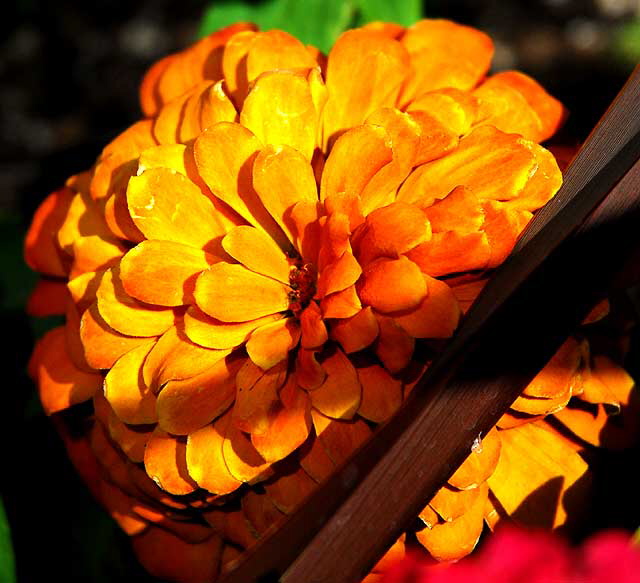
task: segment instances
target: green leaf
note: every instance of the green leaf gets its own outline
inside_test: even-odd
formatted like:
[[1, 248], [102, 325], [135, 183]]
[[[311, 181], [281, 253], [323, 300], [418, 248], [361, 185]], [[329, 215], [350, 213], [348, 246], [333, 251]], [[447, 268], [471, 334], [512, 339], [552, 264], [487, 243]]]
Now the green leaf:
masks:
[[205, 12], [199, 32], [201, 37], [232, 23], [242, 21], [254, 22], [261, 30], [280, 29], [290, 33], [306, 44], [311, 44], [326, 52], [330, 49], [338, 36], [351, 25], [355, 14], [355, 3], [351, 0], [308, 0], [304, 3], [297, 0], [266, 0], [250, 3], [239, 0], [224, 0], [213, 3]]
[[15, 583], [16, 579], [15, 570], [15, 561], [11, 539], [9, 526], [2, 500], [0, 498], [0, 581], [3, 583]]
[[391, 2], [388, 0], [358, 0], [357, 4], [362, 22], [381, 21], [392, 22], [406, 26], [411, 25], [421, 18], [422, 14], [422, 4], [421, 0], [405, 0], [398, 2]]

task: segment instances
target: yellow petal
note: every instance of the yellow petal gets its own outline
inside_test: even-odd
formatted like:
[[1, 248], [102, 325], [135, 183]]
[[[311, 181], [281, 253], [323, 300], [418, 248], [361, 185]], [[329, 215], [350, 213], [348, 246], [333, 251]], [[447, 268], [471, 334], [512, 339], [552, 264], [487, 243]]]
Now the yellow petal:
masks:
[[267, 370], [287, 358], [290, 351], [296, 347], [300, 339], [301, 329], [296, 319], [291, 317], [268, 323], [256, 329], [251, 333], [246, 345], [247, 352], [252, 361], [263, 370]]
[[290, 288], [282, 283], [250, 271], [241, 265], [221, 262], [202, 272], [196, 283], [195, 297], [198, 307], [207, 314], [224, 322], [244, 322], [279, 312], [287, 310], [290, 302], [289, 295]]
[[482, 484], [492, 475], [501, 456], [501, 452], [505, 449], [502, 445], [501, 439], [502, 433], [494, 428], [485, 436], [480, 436], [480, 446], [471, 451], [469, 455], [448, 481], [450, 485], [458, 489], [464, 490], [477, 487]]
[[186, 459], [186, 443], [157, 428], [149, 440], [146, 447], [144, 457], [145, 468], [150, 477], [163, 489], [173, 494], [182, 495], [189, 494], [197, 488], [197, 484], [191, 479], [187, 470]]
[[313, 407], [328, 417], [339, 419], [351, 419], [360, 406], [362, 391], [355, 367], [339, 348], [335, 348], [321, 363], [327, 374], [325, 381], [317, 388], [310, 392], [311, 399]]

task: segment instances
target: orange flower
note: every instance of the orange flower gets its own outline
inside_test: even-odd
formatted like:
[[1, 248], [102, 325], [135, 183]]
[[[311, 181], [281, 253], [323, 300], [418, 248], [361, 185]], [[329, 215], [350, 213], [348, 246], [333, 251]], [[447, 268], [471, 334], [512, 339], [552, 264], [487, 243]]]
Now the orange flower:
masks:
[[[66, 325], [47, 334], [37, 346], [30, 367], [49, 415], [93, 398], [95, 422], [80, 441], [61, 430], [75, 462], [99, 499], [131, 536], [141, 562], [155, 575], [179, 581], [211, 580], [219, 569], [288, 512], [399, 407], [423, 370], [434, 342], [452, 336], [461, 315], [479, 291], [488, 271], [501, 263], [532, 216], [560, 187], [561, 175], [553, 156], [536, 142], [549, 138], [563, 118], [563, 107], [530, 78], [514, 71], [486, 77], [493, 49], [490, 39], [479, 31], [447, 21], [425, 20], [408, 29], [377, 23], [342, 34], [327, 57], [281, 31], [258, 32], [247, 24], [227, 28], [154, 65], [141, 83], [141, 102], [146, 118], [130, 127], [105, 148], [92, 170], [74, 177], [40, 206], [26, 240], [27, 263], [48, 277], [31, 298], [32, 311], [51, 314], [50, 296], [66, 315]], [[566, 427], [594, 445], [607, 414], [603, 407], [593, 419], [564, 407], [576, 393], [595, 405], [629, 400], [629, 378], [610, 362], [591, 376], [610, 390], [585, 389], [586, 343], [569, 342], [420, 515], [427, 526], [417, 537], [438, 559], [458, 558], [473, 548], [484, 522], [510, 514], [537, 485], [526, 477], [536, 468], [538, 479], [566, 478], [562, 493], [587, 471], [574, 442], [560, 436], [544, 418], [562, 409]], [[549, 455], [523, 460], [514, 453], [533, 442]], [[566, 518], [558, 505], [555, 525]]]

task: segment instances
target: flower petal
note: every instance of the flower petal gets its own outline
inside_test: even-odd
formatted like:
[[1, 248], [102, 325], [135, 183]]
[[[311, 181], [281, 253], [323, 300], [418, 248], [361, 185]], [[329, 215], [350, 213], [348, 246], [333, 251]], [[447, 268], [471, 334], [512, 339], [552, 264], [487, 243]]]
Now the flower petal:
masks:
[[514, 429], [500, 431], [503, 446], [498, 465], [488, 481], [491, 490], [505, 511], [515, 519], [532, 526], [555, 528], [567, 521], [567, 497], [571, 497], [571, 505], [582, 501], [586, 503], [588, 480], [582, 479], [587, 477], [588, 467], [580, 455], [554, 431], [539, 426], [535, 423], [528, 423]]
[[244, 359], [229, 356], [221, 359], [212, 366], [203, 372], [186, 379], [169, 381], [158, 395], [157, 404], [157, 410], [158, 422], [161, 428], [170, 433], [177, 435], [188, 435], [198, 430], [211, 422], [229, 408], [235, 398], [236, 390], [235, 377]]
[[175, 242], [154, 240], [143, 242], [129, 251], [120, 263], [120, 276], [124, 289], [130, 296], [147, 303], [163, 306], [179, 306], [189, 302], [194, 289], [196, 277], [218, 259], [214, 256], [195, 248]]
[[310, 392], [311, 399], [313, 407], [328, 417], [339, 419], [351, 419], [357, 411], [361, 403], [362, 390], [355, 367], [339, 348], [335, 348], [321, 363], [327, 374], [325, 381], [317, 388]]
[[351, 421], [331, 419], [312, 409], [312, 415], [318, 438], [328, 457], [332, 460], [335, 465], [339, 465], [347, 460], [355, 450], [371, 436], [372, 431], [364, 420], [357, 418]]
[[276, 480], [265, 483], [265, 489], [276, 507], [282, 512], [286, 514], [292, 513], [315, 489], [317, 484], [303, 469], [299, 468], [290, 473], [278, 475]]
[[371, 308], [367, 306], [351, 318], [337, 320], [331, 327], [331, 338], [339, 342], [346, 354], [348, 354], [362, 350], [373, 343], [378, 336], [379, 328], [377, 320]]
[[362, 306], [356, 290], [356, 286], [352, 285], [344, 290], [326, 296], [321, 300], [320, 305], [322, 312], [324, 318], [348, 318], [353, 316], [361, 310]]
[[299, 317], [301, 329], [301, 346], [306, 349], [320, 348], [328, 339], [328, 334], [325, 322], [323, 321], [320, 309], [316, 302], [311, 302], [301, 313]]
[[125, 292], [118, 268], [111, 268], [106, 271], [102, 277], [96, 293], [98, 310], [101, 316], [108, 325], [117, 332], [131, 336], [151, 337], [160, 335], [173, 325], [175, 320], [175, 312], [171, 309], [166, 309], [151, 305], [146, 305], [131, 297]]
[[400, 314], [393, 314], [395, 322], [403, 328], [407, 333], [416, 338], [448, 338], [452, 336], [458, 324], [461, 315], [461, 311], [457, 300], [450, 287], [444, 282], [424, 275], [428, 292], [419, 305]]
[[205, 348], [192, 343], [175, 327], [171, 327], [158, 340], [145, 360], [142, 372], [144, 381], [155, 394], [168, 381], [188, 379], [205, 371], [227, 356], [231, 350], [218, 350]]
[[120, 420], [126, 423], [137, 424], [153, 423], [157, 421], [156, 406], [156, 397], [145, 384], [140, 373], [143, 363], [154, 344], [155, 339], [134, 348], [119, 358], [108, 372], [104, 380], [104, 394], [110, 405]]
[[447, 87], [452, 87], [467, 90], [475, 86], [488, 70], [494, 53], [493, 43], [489, 36], [479, 30], [442, 19], [424, 19], [408, 28], [401, 41], [403, 46], [409, 51], [413, 74], [404, 86], [400, 100], [404, 105], [419, 93]]
[[94, 369], [110, 369], [119, 358], [132, 349], [148, 342], [148, 338], [131, 337], [120, 334], [109, 327], [100, 315], [95, 302], [83, 314], [80, 323], [80, 337], [87, 363]]
[[151, 168], [131, 178], [127, 190], [127, 200], [130, 214], [136, 226], [149, 239], [172, 241], [200, 249], [215, 250], [214, 240], [225, 235], [227, 226], [217, 219], [216, 210], [207, 196], [192, 182], [186, 176], [167, 168]]
[[325, 106], [323, 132], [325, 148], [343, 130], [361, 124], [369, 114], [381, 107], [394, 105], [401, 86], [409, 71], [409, 56], [400, 43], [377, 31], [360, 29], [346, 31], [338, 38], [329, 54], [327, 65], [326, 80], [329, 98]]
[[431, 231], [429, 222], [423, 211], [415, 206], [401, 202], [394, 202], [384, 207], [376, 209], [367, 216], [364, 224], [359, 227], [352, 240], [354, 247], [354, 253], [361, 265], [365, 266], [379, 257], [397, 258], [402, 254], [431, 238]]
[[391, 417], [398, 409], [402, 402], [402, 384], [399, 380], [394, 378], [381, 366], [373, 364], [357, 368], [358, 379], [362, 387], [362, 399], [358, 410], [358, 414], [371, 421], [382, 423]]
[[296, 347], [300, 339], [301, 330], [296, 318], [290, 317], [265, 324], [251, 332], [246, 344], [247, 353], [253, 362], [263, 370], [267, 370], [286, 359], [291, 351]]
[[316, 298], [321, 298], [330, 294], [342, 291], [355, 284], [362, 273], [362, 268], [351, 252], [347, 250], [338, 259], [324, 267], [318, 276]]
[[418, 266], [403, 255], [396, 259], [381, 258], [367, 265], [357, 286], [360, 299], [366, 304], [381, 312], [385, 313], [416, 308], [424, 299], [428, 293], [426, 281]]
[[505, 260], [513, 248], [520, 235], [533, 216], [531, 212], [511, 209], [503, 203], [495, 201], [489, 201], [483, 205], [485, 213], [485, 220], [483, 229], [487, 235], [491, 249], [490, 259], [487, 268], [496, 267]]
[[89, 400], [101, 388], [102, 378], [100, 374], [88, 372], [79, 369], [70, 358], [66, 347], [65, 332], [64, 327], [60, 326], [46, 333], [37, 343], [29, 363], [29, 373], [37, 382], [41, 402], [46, 414], [50, 415], [66, 409], [75, 404]]
[[423, 208], [431, 205], [436, 200], [443, 198], [458, 186], [464, 186], [473, 192], [479, 199], [508, 200], [518, 197], [526, 185], [537, 166], [529, 142], [514, 134], [506, 134], [490, 126], [478, 127], [461, 140], [457, 149], [446, 156], [418, 167], [412, 172], [399, 190], [398, 199], [408, 203], [413, 203]]
[[73, 262], [69, 276], [72, 279], [86, 272], [92, 272], [107, 268], [116, 265], [119, 259], [127, 252], [127, 248], [119, 242], [114, 240], [106, 240], [97, 235], [81, 236], [74, 241], [72, 248]]
[[235, 404], [233, 410], [233, 422], [238, 429], [251, 434], [262, 434], [268, 429], [270, 414], [279, 402], [278, 392], [285, 382], [287, 377], [287, 368], [286, 363], [282, 363], [278, 366], [271, 367], [268, 371], [264, 371], [248, 359], [246, 360], [236, 376], [236, 385], [237, 391]]
[[[428, 115], [456, 137], [468, 134], [477, 116], [478, 106], [476, 98], [468, 92], [453, 88], [443, 88], [443, 89], [422, 93], [412, 100], [407, 106], [407, 111], [412, 114], [419, 112]], [[438, 129], [436, 135], [441, 134]]]
[[478, 497], [482, 494], [486, 495], [486, 491], [480, 487], [463, 490], [454, 489], [446, 484], [434, 495], [429, 504], [438, 514], [444, 521], [450, 522], [458, 518], [468, 512], [475, 503]]
[[258, 151], [262, 148], [259, 140], [246, 127], [233, 123], [221, 122], [209, 128], [198, 137], [194, 144], [194, 157], [199, 174], [215, 196], [227, 204], [249, 223], [266, 231], [279, 243], [286, 244], [286, 239], [277, 224], [265, 208], [253, 187], [252, 180], [252, 166]]
[[310, 161], [316, 144], [318, 116], [308, 82], [305, 77], [291, 71], [267, 71], [257, 78], [244, 102], [240, 116], [240, 122], [264, 144], [287, 145], [299, 151]]
[[252, 443], [260, 455], [268, 462], [273, 462], [283, 459], [305, 442], [309, 434], [311, 425], [310, 408], [310, 400], [305, 391], [298, 387], [292, 375], [289, 380], [282, 388], [280, 392], [281, 405], [268, 416], [268, 425], [263, 433], [251, 433], [251, 439]]
[[324, 382], [327, 374], [325, 370], [319, 363], [316, 358], [317, 350], [307, 350], [301, 347], [298, 351], [295, 366], [297, 384], [306, 390], [313, 390], [317, 388]]
[[193, 342], [207, 348], [222, 349], [234, 348], [244, 343], [252, 331], [265, 324], [283, 318], [282, 314], [273, 314], [245, 322], [229, 323], [217, 320], [206, 315], [194, 306], [190, 306], [184, 316], [185, 335]]
[[414, 337], [410, 335], [391, 318], [376, 313], [379, 329], [379, 334], [373, 350], [389, 372], [394, 373], [401, 371], [408, 365], [413, 355], [415, 345], [415, 341]]
[[55, 315], [59, 315], [64, 314], [66, 307], [66, 303], [69, 299], [70, 295], [69, 290], [63, 281], [55, 280], [39, 279], [35, 287], [29, 296], [27, 303], [26, 310], [29, 315], [40, 318]]
[[574, 375], [577, 373], [582, 361], [582, 346], [573, 338], [569, 338], [558, 350], [551, 359], [529, 384], [525, 387], [523, 394], [530, 397], [547, 398], [553, 398], [565, 393], [567, 388], [574, 379]]
[[277, 280], [288, 285], [291, 267], [285, 254], [271, 238], [263, 231], [250, 226], [242, 225], [234, 228], [225, 235], [222, 241], [222, 247], [228, 254], [251, 271]]
[[287, 310], [290, 302], [289, 295], [289, 288], [280, 282], [253, 272], [241, 265], [222, 262], [212, 266], [201, 274], [196, 282], [195, 297], [198, 307], [207, 314], [224, 322], [244, 322], [272, 314]]
[[486, 436], [481, 436], [481, 444], [479, 448], [474, 449], [448, 480], [449, 484], [454, 487], [461, 490], [465, 490], [478, 487], [482, 484], [494, 473], [502, 452], [505, 448], [502, 445], [501, 439], [503, 432], [499, 433], [497, 429], [492, 428]]
[[474, 548], [482, 532], [484, 524], [484, 512], [487, 487], [482, 485], [480, 494], [465, 514], [450, 522], [445, 522], [437, 524], [431, 528], [427, 527], [416, 533], [417, 539], [427, 550], [432, 557], [439, 561], [455, 561], [470, 553]]
[[298, 233], [291, 215], [292, 207], [297, 203], [303, 201], [315, 204], [318, 200], [318, 194], [314, 174], [309, 162], [302, 153], [287, 145], [274, 146], [268, 144], [256, 157], [253, 167], [253, 185], [265, 207], [273, 218], [287, 235], [290, 241], [301, 251], [298, 245]]
[[180, 495], [189, 494], [196, 489], [197, 485], [189, 475], [186, 462], [186, 442], [171, 436], [157, 427], [148, 442], [145, 450], [144, 459], [145, 468], [149, 476], [163, 489], [173, 494]]
[[190, 434], [187, 441], [186, 458], [189, 475], [201, 487], [212, 493], [222, 495], [230, 493], [240, 487], [241, 482], [231, 474], [225, 462], [222, 449], [224, 438], [231, 420], [231, 411], [214, 420], [214, 423], [206, 426]]
[[345, 196], [360, 196], [367, 185], [381, 169], [391, 162], [393, 158], [393, 152], [389, 136], [384, 128], [369, 124], [357, 126], [343, 133], [336, 141], [327, 160], [322, 173], [320, 196], [322, 201], [337, 194], [341, 194]]
[[269, 477], [271, 464], [265, 461], [254, 447], [246, 434], [244, 433], [232, 422], [228, 425], [222, 447], [224, 460], [230, 472], [234, 477], [242, 482], [253, 483]]

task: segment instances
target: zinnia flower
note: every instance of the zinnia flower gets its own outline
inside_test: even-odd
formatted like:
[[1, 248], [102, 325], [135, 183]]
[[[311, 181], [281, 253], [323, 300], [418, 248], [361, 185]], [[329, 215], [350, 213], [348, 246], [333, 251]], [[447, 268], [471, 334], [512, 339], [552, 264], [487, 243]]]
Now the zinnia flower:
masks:
[[417, 557], [409, 557], [391, 566], [387, 574], [381, 579], [381, 583], [603, 583], [613, 581], [620, 583], [636, 583], [640, 578], [640, 549], [632, 546], [629, 535], [621, 531], [603, 531], [593, 536], [577, 549], [571, 549], [560, 536], [538, 530], [530, 531], [512, 528], [500, 528], [476, 556], [446, 567], [433, 565]]
[[[553, 155], [537, 143], [551, 136], [563, 119], [563, 107], [528, 76], [511, 71], [486, 77], [494, 46], [484, 33], [446, 20], [424, 20], [409, 28], [378, 23], [343, 33], [327, 57], [281, 31], [260, 32], [243, 24], [224, 29], [153, 65], [141, 85], [141, 102], [145, 116], [106, 147], [92, 169], [73, 177], [41, 204], [26, 239], [27, 263], [46, 276], [29, 301], [34, 314], [66, 313], [66, 324], [49, 332], [36, 346], [31, 364], [45, 410], [52, 415], [92, 399], [93, 407], [85, 435], [72, 434], [58, 423], [75, 464], [98, 498], [130, 536], [141, 562], [156, 576], [179, 581], [208, 581], [296, 505], [402, 404], [442, 339], [450, 337], [491, 271], [505, 259], [531, 215], [555, 194], [562, 178]], [[426, 526], [417, 537], [437, 559], [459, 558], [473, 549], [482, 528], [514, 513], [534, 490], [551, 484], [552, 527], [565, 522], [564, 495], [589, 469], [578, 453], [586, 442], [599, 446], [609, 410], [629, 403], [633, 382], [610, 358], [590, 355], [586, 339], [568, 341], [420, 515]], [[574, 396], [587, 405], [567, 407]]]

